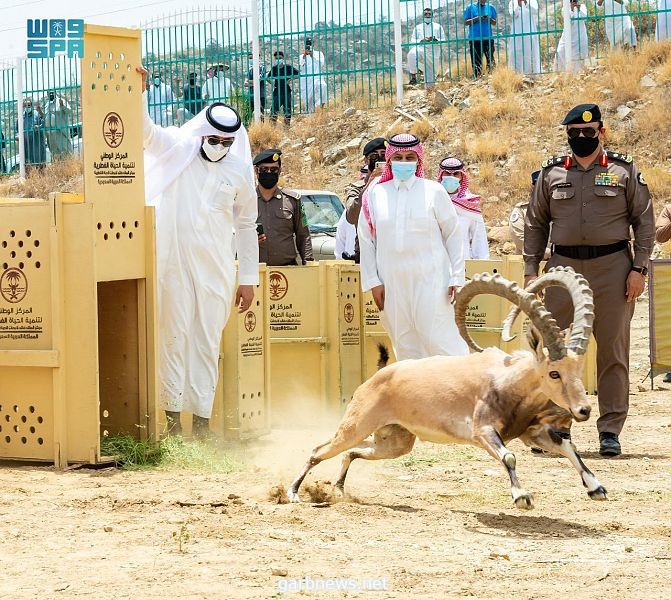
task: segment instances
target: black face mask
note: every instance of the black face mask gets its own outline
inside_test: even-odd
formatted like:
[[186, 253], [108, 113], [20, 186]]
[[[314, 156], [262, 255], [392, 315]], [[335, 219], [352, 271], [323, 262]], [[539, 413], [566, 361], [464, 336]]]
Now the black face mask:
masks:
[[587, 157], [595, 152], [599, 144], [599, 137], [597, 136], [593, 138], [588, 138], [581, 135], [573, 139], [568, 139], [569, 146], [575, 155], [579, 157]]
[[261, 187], [265, 189], [271, 190], [277, 185], [279, 178], [279, 172], [264, 172], [258, 174], [258, 182]]

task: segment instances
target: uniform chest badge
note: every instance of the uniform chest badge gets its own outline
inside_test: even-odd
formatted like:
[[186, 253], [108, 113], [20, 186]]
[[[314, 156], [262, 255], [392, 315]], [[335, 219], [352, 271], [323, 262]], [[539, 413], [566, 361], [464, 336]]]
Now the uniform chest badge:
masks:
[[619, 184], [619, 177], [616, 173], [603, 172], [596, 174], [595, 181], [595, 185], [600, 186], [617, 187]]

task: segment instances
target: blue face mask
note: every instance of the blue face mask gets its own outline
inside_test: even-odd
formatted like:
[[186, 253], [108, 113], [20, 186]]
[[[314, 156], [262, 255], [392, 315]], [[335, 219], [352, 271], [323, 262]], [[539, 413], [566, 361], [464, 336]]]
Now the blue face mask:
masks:
[[417, 168], [417, 162], [391, 161], [391, 167], [393, 176], [401, 181], [406, 181], [412, 177], [415, 173]]
[[452, 176], [444, 176], [441, 183], [445, 189], [449, 194], [453, 194], [459, 189], [460, 183], [460, 179], [456, 177]]

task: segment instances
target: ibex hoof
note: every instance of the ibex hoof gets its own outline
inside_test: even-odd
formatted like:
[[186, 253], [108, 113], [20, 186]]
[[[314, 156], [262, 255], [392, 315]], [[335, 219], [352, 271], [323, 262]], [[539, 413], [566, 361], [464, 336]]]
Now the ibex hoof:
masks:
[[533, 509], [534, 507], [532, 494], [526, 493], [521, 495], [514, 499], [515, 506], [520, 509], [529, 510]]
[[594, 490], [588, 491], [588, 495], [592, 500], [603, 501], [608, 500], [607, 491], [603, 486], [600, 486]]
[[288, 490], [287, 493], [288, 498], [290, 503], [300, 503], [301, 501], [299, 497], [297, 492], [295, 492], [292, 490]]

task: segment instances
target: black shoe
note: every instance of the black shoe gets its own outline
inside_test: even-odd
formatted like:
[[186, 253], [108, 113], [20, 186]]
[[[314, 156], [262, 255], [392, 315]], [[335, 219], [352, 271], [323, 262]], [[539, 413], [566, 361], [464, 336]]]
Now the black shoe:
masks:
[[411, 75], [409, 81], [409, 85], [417, 85], [418, 83], [416, 76], [417, 75]]
[[194, 414], [192, 422], [192, 433], [194, 438], [201, 441], [207, 441], [211, 439], [212, 435], [209, 426], [209, 419], [207, 418], [200, 417]]
[[610, 432], [602, 432], [599, 434], [600, 444], [599, 455], [606, 457], [613, 457], [621, 455], [621, 446], [619, 440], [618, 435]]
[[182, 436], [182, 429], [180, 417], [180, 412], [176, 411], [165, 411], [167, 428], [167, 434], [174, 436]]
[[664, 377], [662, 381], [665, 383], [671, 383], [671, 372], [667, 372]]

